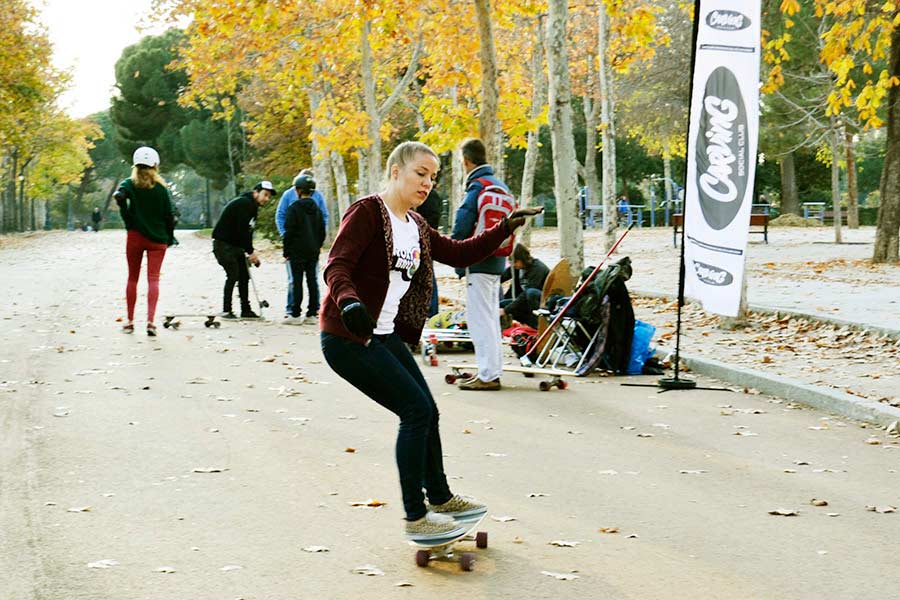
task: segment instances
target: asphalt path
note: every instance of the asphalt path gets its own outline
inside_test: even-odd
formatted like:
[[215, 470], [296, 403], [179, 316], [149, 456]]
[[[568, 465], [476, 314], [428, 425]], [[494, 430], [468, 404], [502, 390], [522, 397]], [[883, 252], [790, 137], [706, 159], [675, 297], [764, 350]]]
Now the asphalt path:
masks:
[[[402, 512], [393, 454], [396, 419], [333, 374], [322, 359], [315, 325], [292, 327], [280, 324], [284, 271], [274, 254], [255, 274], [263, 296], [273, 304], [269, 322], [226, 323], [219, 329], [206, 329], [201, 318], [182, 318], [182, 328], [147, 338], [140, 318], [135, 335], [120, 334], [125, 279], [124, 234], [113, 232], [44, 234], [0, 245], [0, 277], [6, 290], [0, 332], [0, 597], [12, 600], [394, 598], [847, 598], [896, 596], [900, 579], [895, 562], [900, 515], [886, 511], [900, 506], [899, 445], [882, 432], [762, 395], [728, 391], [668, 392], [619, 384], [653, 382], [653, 378], [575, 378], [567, 391], [539, 392], [535, 381], [507, 375], [501, 393], [464, 393], [443, 382], [447, 364], [473, 357], [441, 355], [441, 367], [422, 367], [439, 406], [447, 472], [454, 491], [475, 496], [491, 507], [482, 528], [491, 536], [471, 573], [448, 561], [420, 569], [402, 536]], [[170, 251], [164, 262], [160, 312], [206, 313], [218, 305], [222, 274], [209, 251], [209, 241], [181, 231], [182, 245]], [[142, 280], [137, 313], [146, 306]], [[354, 573], [366, 565], [375, 575]], [[797, 516], [769, 515], [780, 510]]]

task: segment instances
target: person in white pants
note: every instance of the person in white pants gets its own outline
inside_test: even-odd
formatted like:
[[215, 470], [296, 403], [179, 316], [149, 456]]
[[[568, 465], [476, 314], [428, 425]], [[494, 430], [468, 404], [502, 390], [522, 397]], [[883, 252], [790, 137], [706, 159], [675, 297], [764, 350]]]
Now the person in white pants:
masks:
[[[475, 350], [478, 372], [472, 378], [459, 382], [460, 389], [478, 391], [492, 391], [501, 389], [502, 359], [502, 336], [499, 319], [500, 278], [506, 267], [506, 257], [492, 255], [464, 271], [456, 271], [461, 276], [465, 275], [467, 282], [467, 299], [466, 316], [468, 328]], [[455, 239], [467, 239], [474, 234], [478, 220], [478, 197], [485, 185], [497, 185], [508, 189], [504, 183], [495, 177], [492, 166], [486, 163], [486, 151], [482, 140], [471, 138], [462, 142], [463, 165], [467, 172], [466, 195], [455, 216], [454, 227], [451, 237]]]

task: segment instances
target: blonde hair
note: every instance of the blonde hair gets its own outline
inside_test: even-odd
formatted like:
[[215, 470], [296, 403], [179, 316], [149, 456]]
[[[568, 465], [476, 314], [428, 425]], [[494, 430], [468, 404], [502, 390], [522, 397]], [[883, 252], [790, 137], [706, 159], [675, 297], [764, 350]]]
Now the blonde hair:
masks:
[[435, 158], [440, 166], [440, 159], [436, 152], [427, 145], [423, 143], [415, 141], [407, 141], [401, 143], [392, 151], [387, 160], [385, 175], [385, 185], [390, 181], [390, 175], [392, 167], [396, 165], [401, 169], [415, 158], [419, 154], [427, 154]]
[[166, 183], [159, 174], [156, 167], [151, 167], [144, 165], [136, 165], [132, 167], [131, 179], [137, 189], [152, 189], [157, 182], [164, 187], [168, 187]]

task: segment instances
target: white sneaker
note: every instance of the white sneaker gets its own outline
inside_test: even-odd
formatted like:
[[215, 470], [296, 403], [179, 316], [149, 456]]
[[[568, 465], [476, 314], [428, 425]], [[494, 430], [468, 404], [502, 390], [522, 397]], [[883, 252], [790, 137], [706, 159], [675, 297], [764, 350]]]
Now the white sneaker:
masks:
[[284, 323], [288, 325], [297, 325], [295, 326], [303, 325], [306, 319], [302, 316], [294, 317], [289, 316], [284, 319]]
[[425, 516], [415, 521], [406, 521], [404, 534], [406, 538], [415, 541], [424, 541], [451, 538], [462, 535], [466, 532], [466, 528], [458, 523], [450, 516], [428, 511]]

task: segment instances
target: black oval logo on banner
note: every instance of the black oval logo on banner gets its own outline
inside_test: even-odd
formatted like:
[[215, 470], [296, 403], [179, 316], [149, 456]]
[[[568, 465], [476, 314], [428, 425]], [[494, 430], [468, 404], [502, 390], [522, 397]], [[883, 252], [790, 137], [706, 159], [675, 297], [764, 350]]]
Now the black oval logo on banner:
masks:
[[715, 286], [726, 286], [730, 284], [734, 281], [733, 275], [728, 271], [721, 268], [696, 261], [692, 261], [694, 266], [695, 272], [699, 280], [704, 283]]
[[709, 226], [716, 230], [723, 230], [733, 221], [744, 200], [748, 179], [748, 169], [753, 168], [748, 157], [748, 146], [747, 116], [739, 84], [734, 74], [725, 66], [714, 69], [706, 83], [695, 151], [697, 183], [700, 204], [704, 218]]
[[730, 10], [714, 10], [707, 14], [706, 21], [707, 25], [715, 29], [725, 31], [737, 31], [749, 27], [751, 19], [739, 12]]

